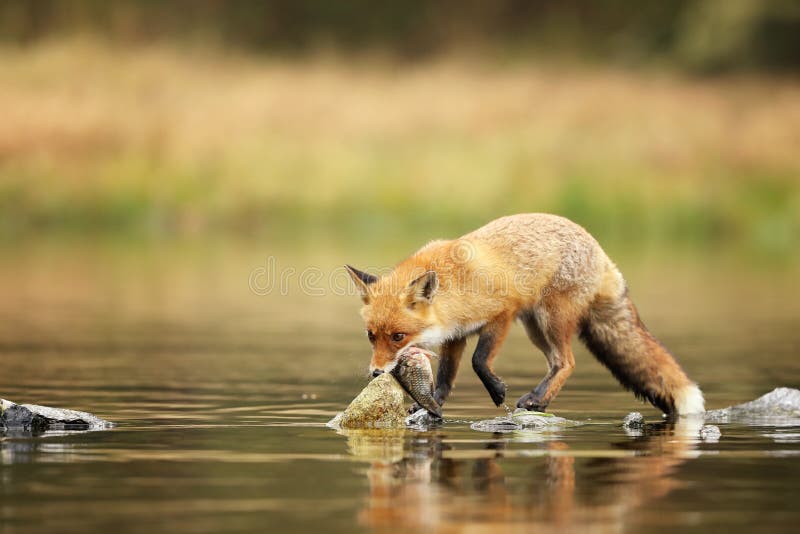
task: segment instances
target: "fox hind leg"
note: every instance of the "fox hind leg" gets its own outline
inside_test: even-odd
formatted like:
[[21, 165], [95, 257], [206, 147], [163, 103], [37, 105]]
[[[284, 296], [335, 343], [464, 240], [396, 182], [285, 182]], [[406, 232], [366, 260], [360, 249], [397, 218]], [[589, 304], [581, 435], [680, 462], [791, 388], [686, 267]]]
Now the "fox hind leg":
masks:
[[531, 341], [544, 353], [548, 366], [548, 372], [539, 384], [530, 392], [519, 399], [516, 406], [529, 410], [544, 411], [552, 400], [558, 393], [566, 380], [571, 374], [575, 364], [570, 342], [576, 327], [575, 322], [567, 320], [562, 316], [548, 312], [546, 308], [542, 306], [537, 309], [524, 314], [520, 318]]

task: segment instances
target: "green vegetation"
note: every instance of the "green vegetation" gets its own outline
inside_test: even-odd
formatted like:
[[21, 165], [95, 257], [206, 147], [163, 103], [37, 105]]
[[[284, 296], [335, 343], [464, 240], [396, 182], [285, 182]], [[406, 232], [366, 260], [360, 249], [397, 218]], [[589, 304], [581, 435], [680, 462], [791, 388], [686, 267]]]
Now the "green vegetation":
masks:
[[82, 40], [0, 51], [0, 106], [4, 111], [0, 132], [0, 232], [7, 237], [43, 233], [182, 234], [218, 232], [294, 234], [298, 230], [321, 229], [345, 235], [455, 234], [499, 215], [524, 211], [551, 211], [576, 219], [604, 239], [707, 243], [723, 239], [776, 250], [793, 249], [800, 233], [800, 161], [796, 156], [800, 127], [800, 92], [795, 81], [744, 77], [700, 81], [672, 75], [551, 65], [501, 67], [461, 55], [406, 66], [374, 58], [357, 61], [337, 56], [288, 61], [215, 53], [191, 53], [164, 46], [119, 49]]

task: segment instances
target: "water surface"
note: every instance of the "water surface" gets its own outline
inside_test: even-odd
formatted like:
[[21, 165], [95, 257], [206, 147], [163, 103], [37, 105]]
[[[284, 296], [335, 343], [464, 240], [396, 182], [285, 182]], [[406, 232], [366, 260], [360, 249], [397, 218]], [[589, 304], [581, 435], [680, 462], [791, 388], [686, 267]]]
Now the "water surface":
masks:
[[[118, 424], [112, 431], [0, 438], [0, 522], [3, 532], [101, 531], [144, 532], [357, 531], [430, 528], [443, 531], [545, 530], [646, 531], [681, 528], [791, 531], [800, 521], [798, 482], [800, 478], [800, 427], [793, 422], [783, 426], [722, 425], [719, 442], [700, 442], [692, 425], [665, 425], [638, 436], [620, 427], [623, 416], [636, 409], [656, 423], [660, 414], [620, 389], [607, 371], [575, 342], [578, 368], [550, 409], [557, 414], [587, 424], [554, 432], [481, 433], [469, 429], [470, 422], [499, 415], [468, 366], [461, 371], [441, 428], [425, 432], [336, 432], [323, 426], [365, 385], [369, 350], [357, 315], [358, 299], [327, 290], [318, 295], [302, 291], [296, 278], [285, 290], [256, 295], [247, 280], [274, 255], [278, 268], [315, 266], [326, 275], [344, 261], [371, 260], [389, 265], [408, 251], [338, 247], [287, 248], [263, 243], [168, 243], [125, 246], [80, 242], [18, 246], [4, 250], [0, 264], [0, 395], [11, 400], [89, 410]], [[618, 260], [644, 319], [706, 391], [708, 407], [716, 408], [752, 399], [778, 386], [800, 386], [797, 263], [761, 264], [699, 251], [686, 255], [639, 251]], [[496, 365], [514, 401], [542, 377], [545, 362], [516, 327]]]

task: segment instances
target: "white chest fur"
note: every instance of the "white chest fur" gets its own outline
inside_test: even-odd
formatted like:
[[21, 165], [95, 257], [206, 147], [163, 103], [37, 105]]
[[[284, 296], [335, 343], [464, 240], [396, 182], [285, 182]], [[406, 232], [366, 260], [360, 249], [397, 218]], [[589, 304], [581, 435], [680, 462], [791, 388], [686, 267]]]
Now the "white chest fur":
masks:
[[463, 325], [457, 325], [449, 327], [433, 326], [426, 329], [418, 336], [414, 343], [418, 345], [426, 346], [429, 348], [438, 346], [447, 341], [471, 334], [475, 332], [485, 325], [485, 321]]

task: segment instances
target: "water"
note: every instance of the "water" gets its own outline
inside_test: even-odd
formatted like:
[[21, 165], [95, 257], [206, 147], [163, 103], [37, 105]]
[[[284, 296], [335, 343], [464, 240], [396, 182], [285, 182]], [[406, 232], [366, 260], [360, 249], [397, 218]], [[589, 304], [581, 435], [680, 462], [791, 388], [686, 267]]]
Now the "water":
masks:
[[[251, 273], [275, 253], [279, 265], [318, 266], [324, 273], [344, 262], [370, 256], [361, 248], [285, 250], [261, 243], [178, 243], [117, 245], [78, 242], [19, 246], [2, 251], [0, 266], [0, 396], [17, 401], [89, 410], [118, 424], [111, 431], [0, 438], [0, 523], [2, 532], [170, 531], [175, 532], [325, 531], [330, 532], [419, 529], [458, 530], [469, 524], [474, 531], [519, 530], [671, 531], [676, 528], [790, 531], [799, 523], [800, 426], [717, 424], [723, 434], [718, 442], [701, 442], [693, 427], [664, 425], [644, 433], [627, 433], [620, 425], [627, 412], [640, 410], [651, 423], [660, 420], [657, 411], [634, 400], [576, 342], [577, 368], [550, 410], [584, 425], [548, 432], [522, 431], [499, 435], [469, 430], [470, 422], [500, 415], [467, 365], [461, 371], [442, 426], [429, 432], [410, 431], [337, 433], [323, 425], [359, 391], [367, 379], [368, 348], [357, 316], [357, 297], [305, 294], [292, 284], [284, 294], [257, 295], [247, 286]], [[649, 253], [619, 260], [645, 320], [704, 389], [710, 409], [750, 400], [780, 385], [798, 387], [800, 379], [797, 264], [748, 265], [700, 252], [689, 257]], [[497, 362], [497, 370], [510, 386], [510, 405], [544, 374], [544, 361], [516, 327]], [[374, 253], [388, 263], [404, 253]]]

